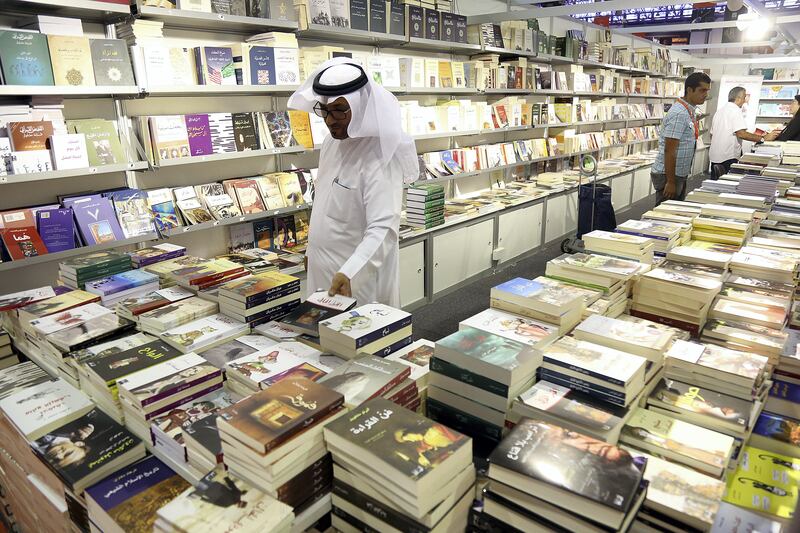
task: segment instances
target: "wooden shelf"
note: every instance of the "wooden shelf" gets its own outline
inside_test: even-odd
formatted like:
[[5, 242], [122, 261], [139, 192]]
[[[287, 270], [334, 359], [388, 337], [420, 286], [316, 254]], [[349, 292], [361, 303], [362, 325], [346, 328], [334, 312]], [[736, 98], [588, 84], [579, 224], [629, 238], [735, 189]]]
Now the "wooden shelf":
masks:
[[270, 30], [282, 30], [295, 31], [298, 27], [297, 22], [220, 14], [146, 6], [139, 6], [138, 11], [144, 18], [163, 22], [165, 26], [175, 28], [198, 29], [210, 31], [246, 33], [257, 33]]
[[0, 176], [0, 184], [13, 184], [47, 180], [60, 179], [85, 176], [103, 175], [113, 173], [131, 171], [144, 170], [148, 168], [148, 162], [133, 162], [120, 164], [65, 170], [56, 170], [48, 172], [25, 174], [17, 174], [5, 176]]

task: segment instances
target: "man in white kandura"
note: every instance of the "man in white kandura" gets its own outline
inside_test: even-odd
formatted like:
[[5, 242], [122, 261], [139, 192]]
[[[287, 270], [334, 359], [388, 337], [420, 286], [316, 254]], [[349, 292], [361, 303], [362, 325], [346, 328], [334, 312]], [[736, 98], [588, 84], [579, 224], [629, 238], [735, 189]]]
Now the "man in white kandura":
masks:
[[309, 231], [307, 254], [308, 293], [327, 288], [329, 293], [355, 297], [360, 304], [377, 302], [399, 307], [399, 228], [403, 185], [418, 178], [419, 167], [414, 141], [402, 132], [399, 103], [392, 94], [369, 78], [361, 67], [348, 58], [335, 58], [322, 64], [289, 99], [288, 107], [316, 114], [324, 119], [330, 132], [322, 144]]

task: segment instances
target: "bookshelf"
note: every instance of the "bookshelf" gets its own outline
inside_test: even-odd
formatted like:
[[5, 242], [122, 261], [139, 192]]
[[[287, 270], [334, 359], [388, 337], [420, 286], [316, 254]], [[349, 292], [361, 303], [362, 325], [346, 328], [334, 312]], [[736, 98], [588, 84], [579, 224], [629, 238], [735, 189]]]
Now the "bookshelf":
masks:
[[414, 37], [410, 37], [403, 47], [412, 50], [424, 51], [447, 52], [454, 54], [472, 54], [481, 52], [482, 48], [480, 44], [460, 43]]
[[237, 95], [283, 94], [288, 95], [295, 91], [300, 85], [245, 85], [225, 86], [198, 85], [194, 86], [159, 86], [143, 88], [143, 97], [156, 96], [172, 97], [187, 96]]
[[395, 35], [378, 32], [372, 32], [364, 30], [356, 30], [348, 28], [343, 28], [314, 24], [309, 24], [307, 29], [297, 31], [297, 38], [300, 39], [320, 41], [330, 41], [341, 44], [371, 45], [374, 46], [400, 46], [407, 42], [405, 36]]
[[176, 9], [169, 9], [142, 5], [142, 0], [137, 0], [136, 12], [146, 19], [162, 21], [167, 27], [195, 30], [242, 33], [259, 33], [272, 30], [293, 31], [297, 30], [298, 26], [297, 22], [268, 19], [191, 11]]
[[118, 96], [131, 97], [138, 96], [142, 90], [136, 86], [80, 86], [76, 87], [66, 86], [34, 86], [12, 85], [0, 85], [0, 96], [60, 96], [66, 98], [84, 98], [113, 97]]
[[145, 170], [149, 167], [147, 162], [139, 161], [135, 162], [77, 169], [63, 170], [56, 170], [48, 172], [25, 174], [16, 174], [5, 176], [0, 176], [0, 185], [5, 184], [13, 184], [39, 181], [60, 179], [86, 176], [101, 175], [121, 172]]
[[48, 15], [55, 16], [80, 18], [85, 21], [98, 22], [110, 22], [118, 20], [131, 15], [130, 6], [126, 5], [94, 0], [3, 0], [3, 9], [20, 13], [35, 14], [44, 12]]
[[519, 57], [536, 58], [538, 53], [534, 52], [530, 52], [519, 50], [501, 48], [490, 46], [483, 46], [481, 52], [498, 54], [502, 57]]
[[305, 148], [299, 146], [297, 147], [291, 147], [275, 149], [251, 150], [238, 152], [222, 153], [201, 156], [197, 156], [166, 160], [159, 163], [155, 168], [162, 168], [180, 166], [211, 162], [235, 160], [287, 154], [297, 154], [305, 152]]

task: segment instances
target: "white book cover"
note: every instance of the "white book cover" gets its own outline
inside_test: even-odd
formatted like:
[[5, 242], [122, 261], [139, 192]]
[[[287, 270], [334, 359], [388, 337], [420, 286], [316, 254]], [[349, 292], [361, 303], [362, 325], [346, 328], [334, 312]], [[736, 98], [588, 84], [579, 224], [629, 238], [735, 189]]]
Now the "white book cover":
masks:
[[140, 48], [149, 86], [171, 86], [174, 82], [169, 48], [163, 46], [151, 45], [147, 45]]
[[344, 312], [354, 306], [356, 302], [356, 299], [340, 295], [329, 296], [327, 291], [318, 291], [309, 296], [306, 301], [320, 306]]
[[194, 292], [179, 286], [174, 286], [154, 291], [158, 294], [171, 302], [180, 301], [194, 296]]
[[299, 52], [297, 48], [274, 48], [275, 64], [275, 68], [277, 84], [282, 85], [287, 85], [298, 84], [300, 81], [300, 76], [298, 62], [298, 58]]
[[0, 310], [4, 310], [7, 308], [12, 306], [16, 308], [27, 304], [52, 297], [56, 295], [52, 287], [48, 286], [38, 288], [0, 296]]
[[593, 314], [576, 327], [576, 336], [583, 332], [596, 336], [608, 338], [624, 343], [656, 350], [663, 350], [674, 334], [643, 324], [638, 324]]
[[35, 440], [58, 426], [65, 424], [79, 417], [93, 408], [94, 404], [84, 393], [62, 380], [59, 379], [38, 384], [20, 391], [0, 401], [0, 407], [21, 432], [30, 440]]
[[320, 332], [327, 330], [340, 333], [352, 339], [359, 339], [405, 320], [410, 319], [411, 315], [407, 312], [382, 304], [374, 303], [361, 306], [320, 323]]
[[411, 367], [411, 373], [409, 378], [415, 381], [418, 381], [429, 372], [429, 365], [430, 359], [434, 354], [435, 343], [425, 339], [420, 339], [408, 346], [386, 357], [387, 360], [396, 361]]
[[265, 349], [237, 359], [226, 364], [226, 369], [240, 375], [256, 384], [259, 384], [293, 368], [303, 365], [308, 359], [308, 355], [313, 355], [313, 352], [318, 352], [307, 346], [297, 342], [283, 342], [270, 346]]
[[30, 151], [13, 151], [11, 155], [12, 174], [28, 174], [52, 171], [53, 169], [50, 150], [32, 150]]
[[490, 308], [461, 322], [458, 328], [470, 327], [484, 331], [528, 345], [534, 345], [558, 335], [558, 327], [528, 318], [496, 309]]
[[169, 330], [161, 334], [161, 338], [170, 343], [179, 346], [184, 350], [191, 351], [196, 347], [200, 347], [248, 328], [247, 324], [242, 323], [223, 314], [219, 313], [208, 317], [204, 317]]
[[647, 361], [645, 358], [570, 337], [564, 337], [543, 350], [544, 363], [549, 363], [567, 368], [576, 368], [585, 370], [586, 374], [602, 379], [607, 379], [623, 386], [628, 383], [633, 376], [645, 369]]
[[315, 24], [329, 26], [333, 25], [331, 14], [331, 0], [309, 0], [308, 5], [308, 14], [310, 23]]
[[31, 321], [30, 325], [43, 335], [47, 335], [59, 331], [79, 325], [90, 319], [112, 313], [114, 311], [96, 303], [90, 303], [85, 305]]
[[53, 135], [50, 139], [53, 163], [56, 170], [76, 169], [89, 167], [89, 162], [85, 136], [84, 134], [62, 134], [58, 135]]
[[381, 64], [382, 72], [383, 85], [392, 88], [401, 86], [400, 77], [400, 68], [399, 57], [393, 56], [382, 56], [382, 60]]
[[366, 70], [368, 74], [372, 79], [372, 81], [381, 85], [385, 85], [383, 80], [382, 63], [382, 57], [378, 55], [372, 55], [367, 58]]
[[148, 203], [151, 206], [173, 201], [172, 191], [168, 188], [163, 188], [159, 189], [155, 189], [147, 190]]
[[118, 387], [130, 391], [137, 389], [155, 381], [160, 381], [169, 376], [181, 373], [186, 373], [187, 369], [208, 363], [202, 356], [195, 353], [186, 353], [186, 354], [139, 371], [129, 375], [117, 381]]
[[208, 13], [212, 13], [211, 4], [211, 0], [177, 0], [177, 9], [192, 11], [196, 11]]
[[9, 137], [0, 137], [0, 176], [7, 176], [13, 172], [12, 161], [12, 151]]
[[330, 0], [331, 17], [331, 21], [334, 26], [342, 28], [350, 28], [350, 4], [349, 0]]
[[257, 326], [254, 331], [272, 340], [280, 342], [280, 341], [296, 339], [300, 334], [287, 328], [277, 321], [273, 321]]

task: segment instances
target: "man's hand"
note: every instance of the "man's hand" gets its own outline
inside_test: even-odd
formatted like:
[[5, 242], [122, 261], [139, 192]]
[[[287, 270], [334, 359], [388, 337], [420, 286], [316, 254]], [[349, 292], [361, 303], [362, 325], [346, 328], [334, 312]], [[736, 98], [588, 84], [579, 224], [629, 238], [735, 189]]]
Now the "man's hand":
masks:
[[781, 132], [782, 131], [777, 129], [775, 130], [774, 130], [769, 133], [764, 137], [765, 141], [775, 141]]
[[333, 296], [338, 294], [347, 297], [352, 297], [350, 279], [339, 271], [334, 275], [329, 292], [329, 296]]
[[675, 198], [677, 189], [675, 181], [668, 179], [663, 190], [662, 196], [666, 200], [671, 200]]

